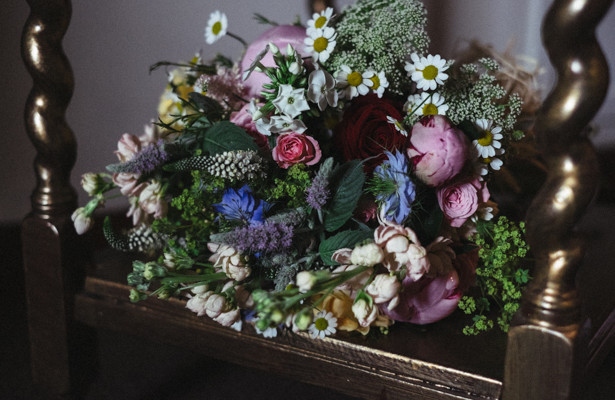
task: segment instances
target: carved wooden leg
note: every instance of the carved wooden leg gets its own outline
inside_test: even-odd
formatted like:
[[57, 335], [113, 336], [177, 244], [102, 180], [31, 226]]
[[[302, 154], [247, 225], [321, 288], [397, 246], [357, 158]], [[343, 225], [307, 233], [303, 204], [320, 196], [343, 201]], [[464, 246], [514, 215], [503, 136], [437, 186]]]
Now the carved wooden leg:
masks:
[[535, 131], [544, 156], [549, 165], [549, 177], [528, 211], [528, 239], [536, 260], [534, 279], [525, 296], [520, 311], [509, 332], [506, 359], [503, 396], [504, 400], [519, 399], [568, 399], [574, 397], [581, 371], [578, 367], [584, 362], [579, 358], [586, 344], [581, 337], [583, 332], [579, 300], [575, 285], [575, 276], [583, 255], [583, 245], [573, 230], [595, 193], [597, 187], [599, 174], [595, 152], [583, 132], [605, 98], [608, 85], [608, 66], [595, 37], [595, 28], [610, 6], [613, 0], [578, 1], [574, 0], [555, 0], [545, 18], [543, 24], [543, 41], [558, 75], [557, 85], [547, 99], [537, 118]]
[[63, 116], [73, 93], [73, 75], [61, 45], [61, 41], [67, 29], [71, 14], [71, 3], [67, 0], [30, 0], [31, 13], [24, 28], [22, 39], [22, 57], [33, 79], [33, 87], [28, 98], [25, 110], [27, 132], [37, 151], [35, 166], [37, 185], [32, 195], [32, 211], [22, 223], [22, 233], [32, 372], [35, 383], [44, 387], [49, 397], [70, 393], [74, 360], [81, 353], [87, 353], [86, 349], [75, 349], [76, 343], [82, 343], [87, 336], [83, 336], [72, 319], [72, 304], [76, 288], [83, 272], [78, 266], [79, 257], [78, 253], [84, 246], [79, 246], [70, 216], [76, 205], [76, 195], [70, 184], [70, 172], [76, 157], [76, 142]]

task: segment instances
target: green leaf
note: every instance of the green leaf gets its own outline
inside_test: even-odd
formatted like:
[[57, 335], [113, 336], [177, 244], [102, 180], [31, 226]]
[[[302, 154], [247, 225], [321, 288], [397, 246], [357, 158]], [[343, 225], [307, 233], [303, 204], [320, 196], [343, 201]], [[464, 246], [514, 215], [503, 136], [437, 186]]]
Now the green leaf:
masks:
[[373, 231], [353, 230], [347, 230], [339, 233], [321, 242], [319, 247], [319, 251], [321, 258], [326, 265], [337, 265], [339, 264], [331, 259], [332, 256], [335, 251], [341, 248], [353, 248], [358, 243], [373, 237]]
[[332, 176], [329, 187], [336, 189], [329, 203], [329, 207], [325, 212], [324, 225], [326, 230], [330, 232], [334, 231], [342, 227], [351, 216], [362, 193], [363, 185], [365, 181], [362, 164], [360, 161], [354, 160], [339, 166], [332, 172]]
[[216, 119], [220, 118], [224, 111], [223, 107], [215, 100], [211, 98], [200, 93], [195, 92], [191, 92], [188, 96], [191, 102], [193, 102], [197, 109], [202, 112], [210, 119]]
[[241, 128], [228, 121], [222, 121], [213, 125], [207, 132], [203, 140], [203, 148], [212, 155], [222, 153], [226, 151], [243, 150], [249, 150], [258, 151], [258, 148], [253, 139]]

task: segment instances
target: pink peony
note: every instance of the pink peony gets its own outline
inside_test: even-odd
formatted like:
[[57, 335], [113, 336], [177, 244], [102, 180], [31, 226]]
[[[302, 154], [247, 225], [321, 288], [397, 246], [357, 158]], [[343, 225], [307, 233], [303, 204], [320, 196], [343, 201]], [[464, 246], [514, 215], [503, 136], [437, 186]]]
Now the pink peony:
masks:
[[277, 143], [272, 152], [273, 159], [277, 162], [280, 167], [284, 168], [288, 168], [293, 165], [299, 163], [304, 163], [307, 165], [314, 165], [321, 159], [321, 151], [318, 142], [310, 136], [296, 133], [282, 134], [277, 139]]
[[450, 315], [457, 307], [461, 294], [457, 287], [459, 283], [458, 273], [454, 269], [446, 275], [430, 278], [425, 277], [416, 282], [408, 277], [402, 282], [402, 289], [399, 295], [399, 304], [390, 311], [386, 304], [380, 305], [380, 310], [394, 320], [402, 322], [409, 322], [422, 325], [432, 323], [440, 320]]
[[475, 179], [471, 181], [464, 181], [440, 188], [437, 192], [437, 196], [440, 207], [451, 226], [457, 228], [462, 226], [468, 218], [474, 214], [478, 208], [479, 203], [486, 202], [489, 198], [490, 194], [484, 182]]
[[433, 187], [439, 186], [459, 174], [465, 164], [468, 145], [468, 140], [461, 130], [454, 127], [446, 117], [439, 115], [424, 117], [413, 126], [410, 140], [411, 146], [408, 150], [408, 156], [413, 161], [416, 175], [426, 184]]
[[[259, 53], [271, 42], [278, 47], [283, 54], [286, 54], [286, 50], [288, 43], [297, 50], [303, 49], [306, 35], [305, 28], [292, 25], [282, 25], [273, 27], [265, 32], [249, 45], [243, 58], [240, 65], [242, 72], [248, 69]], [[253, 71], [249, 77], [244, 82], [244, 88], [249, 98], [259, 97], [264, 85], [271, 80], [262, 72]], [[264, 66], [271, 67], [276, 66], [272, 55], [269, 51], [261, 61]]]

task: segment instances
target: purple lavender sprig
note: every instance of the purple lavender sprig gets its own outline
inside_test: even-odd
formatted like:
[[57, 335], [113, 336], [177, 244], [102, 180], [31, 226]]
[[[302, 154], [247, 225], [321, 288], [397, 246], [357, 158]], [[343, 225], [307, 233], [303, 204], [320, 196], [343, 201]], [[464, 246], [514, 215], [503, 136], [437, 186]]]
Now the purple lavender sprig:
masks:
[[312, 185], [306, 189], [306, 202], [314, 209], [321, 210], [329, 199], [330, 197], [330, 191], [328, 187], [329, 183], [329, 177], [331, 173], [333, 165], [333, 159], [331, 158], [325, 160], [316, 174], [312, 182]]
[[262, 224], [257, 224], [239, 227], [232, 231], [221, 234], [214, 235], [209, 239], [213, 242], [224, 243], [242, 252], [261, 253], [279, 253], [288, 250], [291, 246], [294, 233], [294, 227], [290, 224], [266, 222]]
[[140, 175], [150, 173], [167, 162], [170, 158], [168, 153], [164, 149], [164, 141], [160, 140], [154, 144], [153, 143], [144, 148], [131, 159], [124, 163], [108, 165], [107, 170], [114, 173], [135, 173]]

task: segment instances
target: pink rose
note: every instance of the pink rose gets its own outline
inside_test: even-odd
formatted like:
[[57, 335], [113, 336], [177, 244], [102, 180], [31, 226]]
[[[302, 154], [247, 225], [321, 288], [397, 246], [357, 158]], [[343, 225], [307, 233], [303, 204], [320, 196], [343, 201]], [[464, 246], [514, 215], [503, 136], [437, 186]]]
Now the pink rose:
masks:
[[484, 182], [475, 179], [471, 181], [464, 181], [440, 188], [437, 192], [438, 203], [446, 218], [449, 222], [451, 226], [457, 228], [462, 226], [468, 218], [474, 214], [478, 208], [479, 203], [483, 203], [489, 199], [489, 192]]
[[468, 145], [468, 140], [462, 131], [454, 127], [446, 117], [439, 115], [425, 117], [413, 126], [410, 140], [411, 146], [408, 150], [408, 156], [413, 161], [416, 175], [426, 184], [433, 187], [439, 186], [457, 175], [462, 169], [465, 163]]
[[380, 310], [394, 320], [402, 322], [409, 322], [422, 325], [432, 323], [440, 320], [450, 315], [456, 309], [462, 293], [458, 290], [459, 279], [456, 271], [452, 270], [446, 275], [430, 278], [424, 277], [418, 281], [414, 281], [408, 277], [402, 282], [402, 289], [399, 295], [399, 304], [390, 311], [385, 303], [380, 306]]
[[[273, 27], [265, 32], [249, 45], [243, 58], [240, 65], [242, 72], [248, 69], [255, 59], [258, 54], [271, 42], [278, 47], [283, 54], [286, 54], [286, 50], [288, 43], [297, 50], [303, 49], [306, 36], [305, 28], [292, 25], [283, 25]], [[269, 83], [270, 79], [262, 72], [253, 71], [249, 77], [244, 82], [244, 88], [249, 98], [260, 97], [260, 94], [263, 89], [263, 84]], [[261, 61], [264, 66], [271, 67], [276, 66], [272, 55], [269, 51]]]
[[296, 133], [282, 134], [277, 139], [277, 143], [272, 152], [273, 159], [277, 162], [280, 167], [284, 168], [288, 168], [293, 165], [299, 163], [304, 163], [307, 165], [314, 165], [321, 159], [321, 151], [318, 142], [310, 136]]

